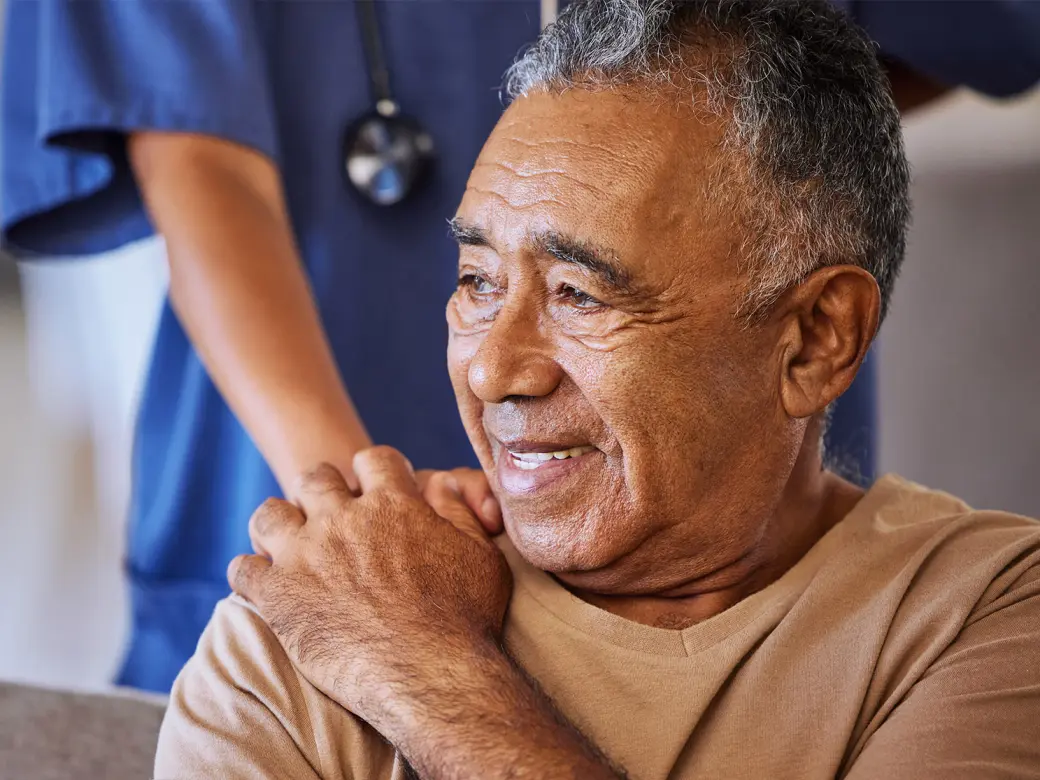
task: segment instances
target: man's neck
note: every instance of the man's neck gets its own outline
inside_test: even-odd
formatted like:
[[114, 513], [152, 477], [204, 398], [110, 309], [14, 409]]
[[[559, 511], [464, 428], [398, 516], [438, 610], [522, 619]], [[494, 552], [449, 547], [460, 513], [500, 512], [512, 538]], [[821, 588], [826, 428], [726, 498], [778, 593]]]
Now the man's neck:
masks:
[[[693, 595], [663, 595], [613, 596], [571, 589], [575, 595], [593, 605], [629, 620], [662, 628], [683, 629], [719, 614], [774, 582], [795, 565], [827, 532], [848, 515], [865, 493], [862, 489], [821, 468], [818, 453], [812, 452], [799, 459], [777, 507], [756, 547], [730, 566], [742, 572], [739, 578], [722, 587]], [[724, 571], [713, 573], [727, 579]]]

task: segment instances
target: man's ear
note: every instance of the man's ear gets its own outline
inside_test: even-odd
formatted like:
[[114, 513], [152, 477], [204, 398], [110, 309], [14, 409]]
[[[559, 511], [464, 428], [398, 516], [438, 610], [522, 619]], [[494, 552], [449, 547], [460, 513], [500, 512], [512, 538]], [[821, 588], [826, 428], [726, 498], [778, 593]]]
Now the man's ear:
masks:
[[784, 296], [774, 311], [781, 317], [783, 352], [780, 381], [780, 397], [787, 414], [795, 418], [809, 417], [823, 410], [850, 386], [872, 342], [878, 326], [880, 307], [880, 293], [875, 278], [863, 268], [843, 265], [821, 268]]

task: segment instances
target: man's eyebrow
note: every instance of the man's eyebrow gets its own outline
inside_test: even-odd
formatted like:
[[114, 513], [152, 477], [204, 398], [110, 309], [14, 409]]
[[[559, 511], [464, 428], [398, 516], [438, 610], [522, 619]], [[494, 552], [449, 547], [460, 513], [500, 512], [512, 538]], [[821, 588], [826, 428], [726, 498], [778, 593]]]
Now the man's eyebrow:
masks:
[[534, 243], [543, 251], [560, 261], [582, 267], [599, 278], [608, 285], [620, 292], [631, 293], [635, 292], [635, 286], [629, 272], [617, 257], [616, 253], [607, 248], [597, 246], [589, 242], [576, 239], [554, 232], [537, 234], [534, 238]]
[[[601, 279], [603, 283], [620, 293], [634, 295], [639, 292], [630, 272], [622, 264], [613, 250], [555, 232], [551, 231], [533, 234], [528, 243], [538, 250], [562, 262], [579, 266]], [[488, 233], [482, 228], [465, 222], [457, 217], [448, 222], [451, 235], [460, 245], [493, 247]]]
[[456, 217], [448, 221], [450, 234], [458, 244], [473, 246], [490, 247], [491, 243], [486, 231], [476, 226], [467, 224]]

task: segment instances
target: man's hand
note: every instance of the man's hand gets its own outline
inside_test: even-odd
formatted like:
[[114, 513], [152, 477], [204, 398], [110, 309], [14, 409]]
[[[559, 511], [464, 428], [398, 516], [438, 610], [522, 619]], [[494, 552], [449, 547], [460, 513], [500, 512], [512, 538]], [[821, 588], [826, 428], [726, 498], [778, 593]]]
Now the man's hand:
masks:
[[424, 498], [440, 516], [454, 522], [456, 517], [465, 519], [466, 510], [479, 521], [489, 536], [496, 536], [504, 530], [500, 505], [491, 490], [485, 473], [481, 469], [457, 468], [450, 471], [420, 470], [416, 475], [416, 480]]
[[445, 684], [453, 659], [495, 652], [511, 590], [511, 575], [503, 558], [459, 496], [457, 476], [445, 473], [427, 478], [426, 490], [438, 511], [426, 502], [406, 458], [387, 446], [360, 451], [352, 464], [362, 492], [356, 497], [335, 468], [323, 465], [304, 477], [295, 493], [299, 506], [272, 498], [251, 517], [249, 528], [256, 555], [238, 556], [228, 568], [231, 587], [255, 605], [302, 673], [326, 694], [380, 730], [393, 730], [404, 715], [394, 707], [406, 702], [408, 692]]
[[469, 507], [483, 505], [485, 482], [467, 470], [422, 475], [422, 491], [407, 461], [394, 450], [381, 446], [358, 453], [353, 464], [361, 495], [351, 493], [339, 472], [329, 466], [320, 467], [299, 482], [299, 506], [270, 499], [251, 517], [250, 532], [256, 554], [237, 557], [228, 569], [232, 588], [255, 605], [300, 671], [331, 698], [370, 724], [403, 753], [420, 777], [436, 780], [451, 778], [513, 778], [615, 780], [622, 777], [553, 707], [506, 654], [499, 642], [511, 589], [511, 575], [499, 550], [487, 539], [486, 527], [497, 530], [496, 521], [480, 523]]

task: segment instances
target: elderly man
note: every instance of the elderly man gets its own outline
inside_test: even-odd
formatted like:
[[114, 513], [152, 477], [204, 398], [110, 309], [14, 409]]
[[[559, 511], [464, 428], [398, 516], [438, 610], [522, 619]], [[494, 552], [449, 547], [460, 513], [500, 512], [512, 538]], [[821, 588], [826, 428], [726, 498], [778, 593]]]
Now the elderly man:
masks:
[[865, 493], [822, 468], [820, 440], [827, 408], [850, 385], [883, 317], [904, 250], [908, 179], [897, 115], [870, 43], [823, 2], [664, 2], [599, 0], [575, 3], [512, 68], [506, 84], [515, 99], [491, 135], [473, 171], [451, 230], [460, 244], [459, 287], [449, 304], [449, 367], [463, 421], [502, 508], [505, 534], [492, 541], [466, 509], [450, 473], [419, 487], [405, 459], [384, 447], [365, 451], [353, 462], [362, 490], [354, 495], [332, 467], [319, 467], [301, 481], [299, 506], [271, 500], [250, 523], [256, 554], [234, 560], [228, 574], [238, 596], [222, 603], [174, 690], [157, 755], [157, 777], [441, 778], [943, 778], [1036, 777], [1040, 769], [1040, 525], [1023, 517], [974, 511], [952, 497], [888, 476]]

